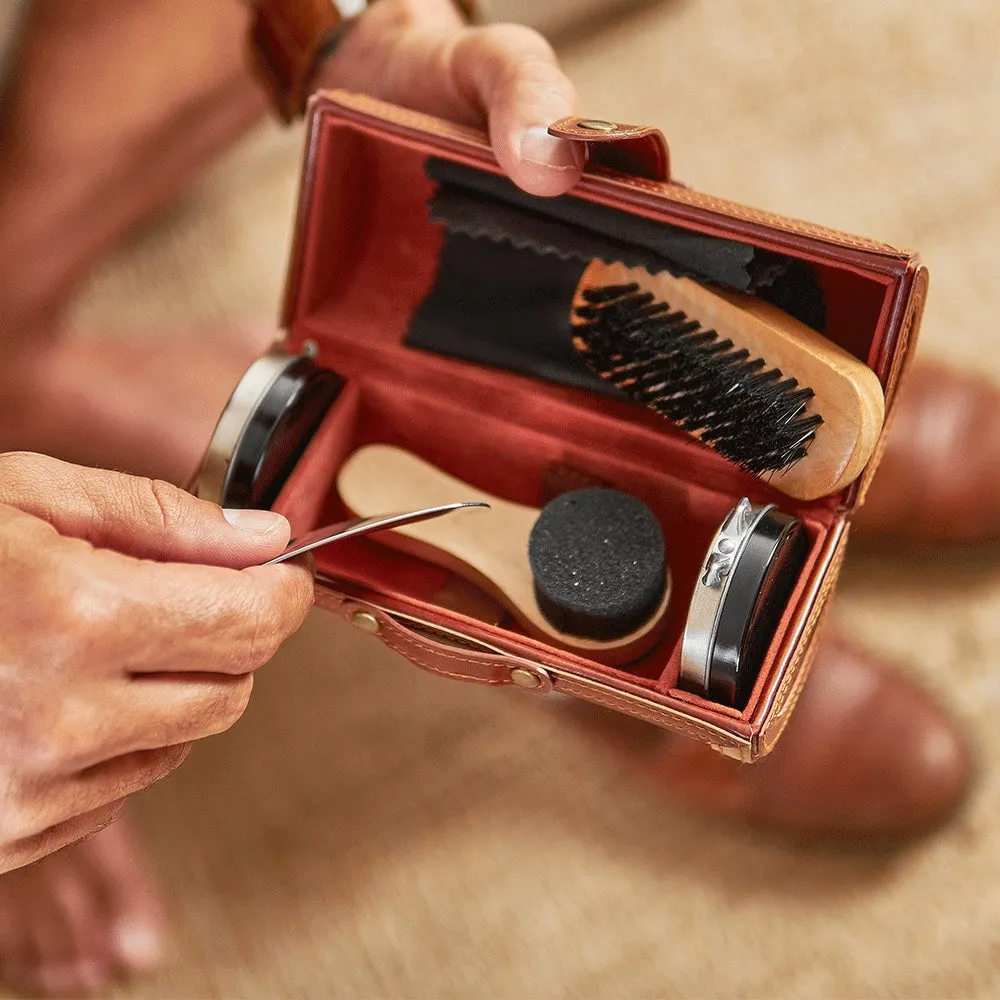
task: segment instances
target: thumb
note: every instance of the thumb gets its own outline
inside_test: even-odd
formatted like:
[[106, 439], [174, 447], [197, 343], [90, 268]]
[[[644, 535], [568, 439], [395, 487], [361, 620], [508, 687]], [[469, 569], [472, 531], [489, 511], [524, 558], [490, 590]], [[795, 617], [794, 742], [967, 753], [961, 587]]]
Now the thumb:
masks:
[[547, 125], [576, 111], [578, 97], [570, 80], [560, 71], [554, 51], [539, 33], [518, 25], [496, 25], [463, 32], [451, 52], [451, 69], [457, 89], [477, 104], [488, 118], [491, 139], [498, 162], [515, 183], [529, 193], [550, 197], [567, 192], [580, 178], [585, 160], [580, 144], [549, 136]]
[[167, 562], [197, 563], [239, 569], [256, 565], [279, 554], [289, 542], [290, 529], [287, 520], [274, 512], [251, 510], [226, 511], [207, 501], [198, 499], [173, 485], [162, 481], [72, 465], [44, 456], [24, 452], [0, 454], [0, 501], [49, 522], [62, 535], [86, 540], [96, 547], [112, 549], [132, 557]]

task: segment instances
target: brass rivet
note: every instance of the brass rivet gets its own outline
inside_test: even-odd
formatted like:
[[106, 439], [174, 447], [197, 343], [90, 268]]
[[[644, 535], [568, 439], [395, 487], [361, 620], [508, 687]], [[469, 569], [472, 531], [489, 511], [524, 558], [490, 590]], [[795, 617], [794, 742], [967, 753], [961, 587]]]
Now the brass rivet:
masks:
[[363, 631], [370, 634], [375, 634], [379, 632], [381, 627], [379, 621], [375, 615], [367, 611], [357, 610], [351, 614], [351, 620], [353, 624]]
[[616, 131], [618, 127], [616, 124], [602, 120], [586, 120], [578, 122], [578, 128], [586, 130], [608, 133]]
[[538, 688], [542, 682], [538, 675], [526, 668], [517, 667], [511, 670], [510, 675], [510, 679], [513, 684], [519, 687], [530, 689]]

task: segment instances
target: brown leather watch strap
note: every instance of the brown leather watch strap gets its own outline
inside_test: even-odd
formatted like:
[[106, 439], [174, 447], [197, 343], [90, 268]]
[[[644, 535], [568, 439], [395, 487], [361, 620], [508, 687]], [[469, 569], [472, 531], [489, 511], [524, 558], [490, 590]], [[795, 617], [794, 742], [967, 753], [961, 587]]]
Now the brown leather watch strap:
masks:
[[254, 16], [250, 31], [250, 45], [263, 82], [269, 91], [278, 113], [287, 123], [301, 114], [307, 97], [307, 89], [322, 50], [327, 47], [328, 40], [345, 22], [338, 8], [329, 0], [254, 0]]

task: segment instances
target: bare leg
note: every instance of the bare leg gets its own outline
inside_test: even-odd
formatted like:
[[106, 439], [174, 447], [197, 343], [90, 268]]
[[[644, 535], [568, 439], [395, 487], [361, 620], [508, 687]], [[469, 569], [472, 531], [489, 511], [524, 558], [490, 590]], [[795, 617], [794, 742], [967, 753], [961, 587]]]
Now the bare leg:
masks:
[[0, 878], [0, 965], [5, 983], [16, 990], [49, 996], [102, 995], [116, 978], [148, 970], [158, 962], [164, 947], [165, 920], [160, 893], [127, 815], [122, 816], [99, 834]]
[[0, 264], [5, 279], [0, 289], [4, 362], [9, 363], [15, 347], [30, 351], [45, 335], [56, 336], [61, 308], [94, 263], [184, 190], [201, 171], [260, 119], [265, 107], [262, 93], [252, 80], [242, 43], [248, 7], [236, 0], [207, 4], [199, 0], [77, 0], [73, 3], [36, 4], [31, 8], [9, 92], [5, 94], [3, 142], [0, 146]]
[[147, 336], [127, 341], [101, 341], [85, 338], [65, 337], [33, 355], [22, 355], [20, 364], [0, 370], [0, 451], [21, 450], [37, 451], [80, 464], [124, 470], [187, 485], [209, 441], [214, 426], [240, 376], [277, 336], [274, 331], [263, 328], [256, 330], [216, 330], [209, 336]]
[[[180, 481], [190, 475], [213, 421], [249, 357], [259, 353], [259, 338], [217, 339], [213, 345], [164, 341], [157, 347], [72, 341], [60, 328], [61, 308], [94, 262], [175, 197], [207, 165], [259, 119], [266, 105], [250, 77], [242, 44], [248, 8], [235, 0], [77, 0], [33, 6], [4, 109], [4, 133], [0, 151], [0, 313], [4, 318], [0, 342], [0, 447], [44, 450], [84, 462], [129, 468]], [[0, 877], [0, 977], [20, 993], [105, 995], [113, 979], [149, 968], [161, 953], [165, 920], [158, 890], [127, 819], [120, 819], [101, 833], [32, 865]], [[156, 371], [141, 396], [134, 392], [136, 370]]]

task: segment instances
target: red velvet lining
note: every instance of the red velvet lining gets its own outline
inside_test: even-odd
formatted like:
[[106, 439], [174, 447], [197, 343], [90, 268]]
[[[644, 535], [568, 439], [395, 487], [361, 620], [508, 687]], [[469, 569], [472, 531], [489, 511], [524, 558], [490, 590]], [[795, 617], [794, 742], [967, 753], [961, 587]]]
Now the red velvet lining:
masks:
[[[376, 336], [379, 341], [400, 341], [413, 309], [430, 288], [442, 234], [441, 227], [429, 221], [426, 204], [435, 187], [425, 175], [425, 154], [389, 136], [373, 136], [340, 123], [326, 123], [317, 137], [312, 170], [314, 180], [307, 214], [305, 240], [299, 256], [303, 263], [295, 291], [293, 314], [298, 318], [313, 313], [318, 306], [337, 304], [339, 290], [355, 282], [364, 295], [390, 285], [396, 322]], [[827, 298], [828, 320], [825, 335], [864, 361], [871, 356], [873, 343], [879, 342], [879, 323], [898, 277], [875, 273], [798, 251], [796, 255], [812, 261]], [[366, 285], [355, 269], [366, 264], [392, 268], [377, 273], [375, 285]], [[789, 253], [778, 241], [757, 241], [766, 249]], [[428, 282], [414, 299], [409, 293], [423, 281]], [[409, 274], [398, 269], [408, 265]]]
[[[674, 688], [679, 670], [679, 644], [687, 608], [699, 568], [713, 533], [735, 500], [730, 488], [715, 489], [682, 476], [684, 443], [626, 423], [613, 414], [588, 414], [582, 426], [568, 418], [567, 405], [534, 407], [538, 397], [525, 387], [512, 393], [505, 385], [482, 389], [474, 401], [460, 393], [429, 393], [423, 380], [412, 372], [409, 380], [384, 372], [354, 376], [317, 434], [282, 493], [280, 504], [297, 533], [349, 516], [335, 492], [336, 471], [354, 449], [379, 441], [405, 448], [480, 489], [522, 503], [537, 504], [549, 463], [562, 462], [636, 495], [652, 508], [663, 528], [674, 587], [669, 620], [663, 643], [626, 672], [666, 693]], [[429, 602], [448, 577], [438, 567], [359, 538], [317, 551], [317, 566], [323, 573], [399, 599]], [[803, 509], [812, 542], [811, 561], [818, 556], [827, 528], [813, 513]], [[806, 571], [785, 616], [789, 620], [810, 575]], [[433, 364], [435, 359], [416, 354], [415, 365]], [[455, 627], [471, 624], [456, 616]]]
[[[705, 707], [703, 700], [675, 689], [683, 621], [700, 562], [719, 522], [740, 496], [773, 503], [804, 518], [812, 544], [808, 566], [789, 605], [776, 642], [798, 613], [836, 513], [839, 496], [801, 505], [738, 471], [723, 459], [643, 409], [587, 393], [402, 347], [410, 316], [432, 287], [443, 234], [428, 218], [426, 203], [434, 188], [424, 173], [424, 153], [390, 137], [370, 135], [345, 125], [326, 123], [316, 135], [297, 251], [299, 265], [290, 305], [292, 343], [315, 340], [321, 362], [348, 378], [348, 386], [322, 426], [282, 494], [279, 505], [291, 518], [296, 534], [344, 514], [333, 486], [338, 466], [354, 448], [376, 441], [401, 445], [473, 485], [521, 503], [538, 504], [545, 470], [554, 462], [565, 463], [639, 496], [655, 511], [663, 526], [675, 588], [665, 642], [627, 673], [629, 678], [670, 697]], [[398, 599], [429, 603], [446, 578], [444, 571], [366, 540], [356, 540], [318, 551], [317, 566], [323, 572]], [[829, 301], [829, 336], [863, 359], [871, 355], [885, 321], [893, 279], [813, 258]], [[769, 678], [765, 667], [743, 716], [749, 718]], [[713, 704], [710, 710], [731, 716], [740, 714]], [[475, 624], [456, 617], [457, 628]]]

